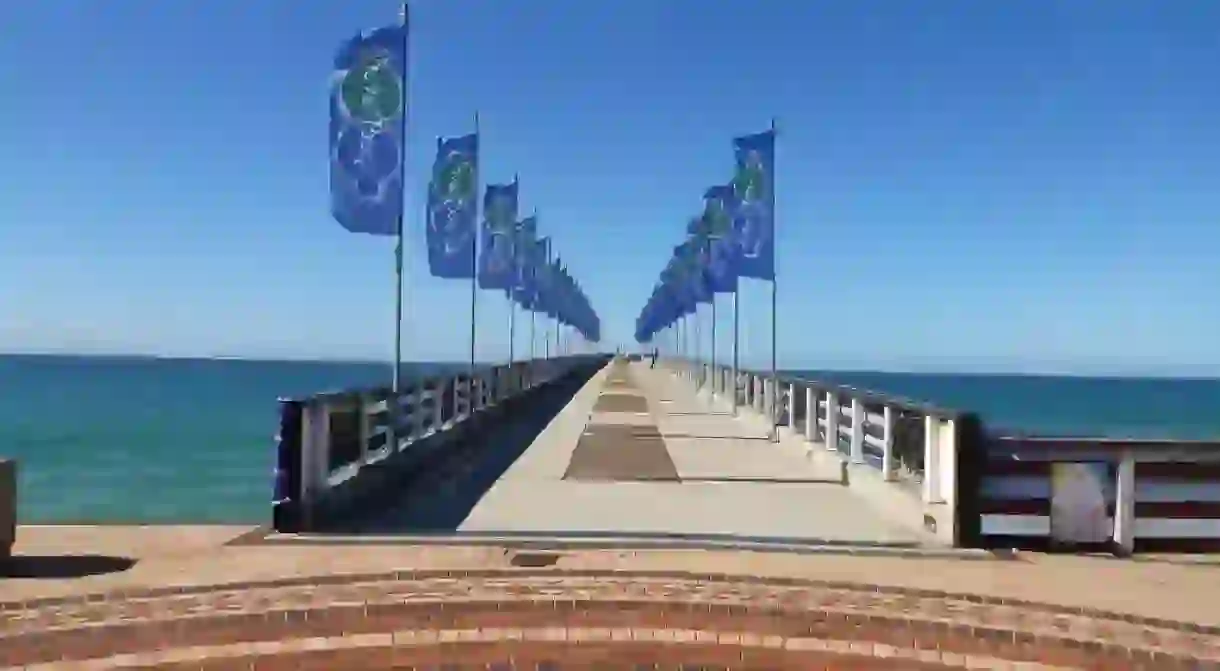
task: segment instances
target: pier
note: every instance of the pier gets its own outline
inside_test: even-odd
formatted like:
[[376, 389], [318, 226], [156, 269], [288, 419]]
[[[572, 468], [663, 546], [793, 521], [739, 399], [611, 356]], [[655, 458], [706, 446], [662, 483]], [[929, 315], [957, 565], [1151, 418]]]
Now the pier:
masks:
[[[490, 369], [485, 375], [429, 381], [394, 400], [384, 391], [325, 395], [284, 402], [273, 542], [326, 543], [395, 542], [441, 532], [482, 538], [562, 538], [568, 543], [599, 542], [806, 547], [844, 545], [899, 548], [1068, 550], [1077, 552], [1210, 551], [1220, 547], [1220, 442], [1154, 441], [996, 435], [973, 413], [831, 384], [742, 372], [734, 386], [728, 368], [686, 360], [662, 358], [657, 367], [624, 358], [587, 357], [555, 361], [543, 372], [530, 366]], [[1100, 529], [1052, 530], [1055, 464], [1089, 464], [1113, 481], [1099, 489], [1105, 516]], [[533, 432], [468, 436], [510, 404], [521, 404], [548, 390], [546, 421]], [[403, 409], [397, 425], [389, 421], [388, 402]], [[398, 425], [397, 450], [385, 441]], [[553, 396], [563, 386], [562, 404]]]
[[[1211, 605], [1220, 595], [1215, 556], [1180, 553], [1214, 548], [1220, 444], [995, 436], [976, 415], [821, 382], [732, 371], [697, 361], [587, 355], [493, 366], [415, 381], [399, 392], [365, 388], [283, 400], [266, 526], [20, 526], [0, 587], [0, 668], [259, 668], [423, 668], [447, 664], [483, 670], [592, 668], [610, 659], [654, 669], [699, 664], [731, 668], [1013, 668], [1179, 668], [1220, 658], [1220, 619]], [[1055, 527], [1055, 463], [1102, 462], [1115, 474], [1106, 538], [1068, 544]], [[1098, 558], [1097, 553], [1145, 553], [1140, 562]]]

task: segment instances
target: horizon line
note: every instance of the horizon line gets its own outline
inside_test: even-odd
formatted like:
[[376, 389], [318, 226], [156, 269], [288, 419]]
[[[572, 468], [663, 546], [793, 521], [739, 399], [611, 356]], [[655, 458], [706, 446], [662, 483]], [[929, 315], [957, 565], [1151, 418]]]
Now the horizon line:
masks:
[[[1166, 364], [1165, 370], [1099, 369], [1095, 371], [1067, 370], [1060, 368], [1064, 363], [1041, 362], [1030, 367], [1017, 370], [1000, 366], [958, 365], [901, 364], [845, 365], [829, 363], [813, 367], [779, 367], [779, 373], [823, 372], [830, 373], [875, 373], [897, 375], [950, 375], [970, 377], [1050, 377], [1116, 379], [1220, 380], [1220, 366], [1205, 364]], [[31, 350], [23, 351], [0, 350], [0, 357], [80, 358], [194, 361], [236, 361], [256, 363], [299, 363], [393, 365], [389, 359], [303, 356], [278, 355], [168, 354], [140, 352], [81, 352], [48, 350], [38, 351]], [[470, 360], [428, 359], [403, 359], [402, 364], [468, 365]], [[475, 360], [476, 365], [495, 365], [507, 363], [504, 359], [490, 360]], [[1196, 372], [1186, 372], [1186, 368], [1201, 369]], [[607, 355], [613, 352], [599, 351], [593, 353]]]

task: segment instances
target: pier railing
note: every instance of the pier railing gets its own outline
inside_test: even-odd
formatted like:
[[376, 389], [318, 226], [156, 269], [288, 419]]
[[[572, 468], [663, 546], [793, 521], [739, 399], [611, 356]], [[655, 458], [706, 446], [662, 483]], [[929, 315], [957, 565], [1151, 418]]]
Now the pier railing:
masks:
[[[965, 494], [961, 504], [971, 525], [966, 536], [980, 546], [1046, 549], [1060, 547], [1093, 550], [1111, 550], [1123, 555], [1133, 552], [1220, 552], [1220, 441], [1142, 440], [1096, 437], [1051, 437], [992, 435], [983, 454], [962, 461], [960, 473]], [[1105, 511], [1095, 513], [1095, 524], [1086, 516], [1080, 521], [1069, 513], [1073, 498]], [[1100, 481], [1103, 485], [1090, 496], [1088, 491], [1072, 493], [1072, 482], [1080, 479]]]
[[740, 369], [734, 384], [731, 368], [672, 358], [665, 363], [722, 404], [731, 405], [735, 393], [737, 407], [765, 419], [773, 418], [780, 430], [804, 439], [808, 450], [839, 457], [851, 486], [866, 489], [868, 497], [913, 524], [918, 524], [945, 543], [963, 547], [1034, 549], [1105, 550], [1125, 554], [1136, 551], [1220, 551], [1220, 438], [1214, 441], [1130, 440], [1107, 437], [1062, 437], [1024, 436], [988, 431], [979, 415], [844, 385], [780, 374], [774, 384], [770, 374]]
[[962, 446], [981, 439], [978, 415], [844, 385], [783, 375], [773, 381], [769, 373], [739, 369], [735, 385], [730, 367], [686, 360], [671, 360], [667, 362], [702, 392], [712, 395], [721, 404], [732, 405], [736, 393], [736, 406], [763, 418], [774, 417], [779, 429], [804, 440], [808, 450], [818, 449], [841, 461], [844, 477], [854, 487], [870, 490], [870, 497], [911, 525], [922, 527], [946, 544], [960, 544], [961, 521], [956, 514], [957, 475], [956, 458]]
[[470, 436], [471, 432], [510, 406], [560, 378], [580, 371], [595, 370], [605, 363], [604, 356], [589, 355], [526, 361], [478, 368], [474, 371], [414, 379], [396, 394], [386, 387], [320, 393], [309, 397], [281, 399], [272, 525], [279, 531], [302, 531], [316, 528], [327, 520], [340, 518], [365, 500], [383, 493], [407, 472], [428, 467], [438, 452]]

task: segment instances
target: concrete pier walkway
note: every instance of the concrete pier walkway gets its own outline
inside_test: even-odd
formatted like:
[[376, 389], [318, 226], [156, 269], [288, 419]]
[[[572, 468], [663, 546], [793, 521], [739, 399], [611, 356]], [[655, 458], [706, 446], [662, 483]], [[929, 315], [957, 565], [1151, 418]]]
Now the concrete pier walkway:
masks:
[[363, 538], [445, 532], [461, 535], [532, 535], [573, 538], [635, 537], [662, 540], [744, 542], [907, 548], [927, 545], [931, 540], [919, 531], [888, 522], [842, 483], [840, 472], [788, 442], [774, 443], [757, 421], [721, 411], [665, 370], [651, 369], [647, 364], [618, 361], [606, 367], [580, 388], [518, 458], [481, 495], [465, 517], [448, 530], [429, 523], [433, 511], [451, 506], [447, 498], [470, 497], [469, 484], [457, 478], [429, 491], [416, 491], [380, 514], [371, 516], [350, 530]]

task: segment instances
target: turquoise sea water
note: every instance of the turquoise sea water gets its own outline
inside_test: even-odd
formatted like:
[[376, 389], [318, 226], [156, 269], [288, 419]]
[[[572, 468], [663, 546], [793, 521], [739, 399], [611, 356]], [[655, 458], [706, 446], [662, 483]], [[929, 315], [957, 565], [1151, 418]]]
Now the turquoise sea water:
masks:
[[[17, 458], [20, 465], [20, 514], [23, 522], [263, 522], [268, 518], [278, 397], [387, 383], [390, 368], [381, 364], [144, 359], [136, 358], [0, 356], [0, 455]], [[830, 372], [806, 374], [955, 407], [981, 411], [988, 423], [1039, 432], [1200, 437], [1220, 436], [1220, 381], [991, 376], [917, 375]], [[415, 364], [407, 374], [426, 374], [444, 366]]]
[[1220, 437], [1220, 379], [1119, 378], [1048, 376], [876, 373], [872, 372], [802, 371], [791, 374], [901, 396], [951, 409], [969, 410], [980, 414], [989, 430], [1008, 433], [1106, 436], [1140, 438], [1214, 439]]
[[[274, 436], [278, 428], [278, 397], [390, 383], [390, 366], [385, 364], [79, 357], [0, 356], [0, 455], [15, 456], [19, 462], [19, 513], [23, 522], [65, 521], [132, 522], [261, 522], [268, 519], [274, 461]], [[434, 372], [438, 365], [405, 367], [404, 375]]]

